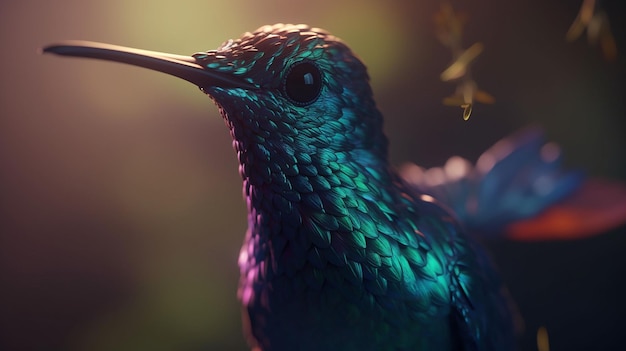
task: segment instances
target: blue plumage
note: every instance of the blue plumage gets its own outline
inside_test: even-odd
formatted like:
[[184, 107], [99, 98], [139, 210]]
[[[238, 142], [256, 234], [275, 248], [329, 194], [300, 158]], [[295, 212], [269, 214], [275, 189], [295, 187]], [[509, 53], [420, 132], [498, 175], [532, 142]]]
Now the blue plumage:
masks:
[[561, 165], [562, 157], [558, 146], [553, 143], [547, 143], [541, 132], [536, 129], [528, 129], [502, 140], [481, 155], [475, 167], [457, 156], [451, 158], [445, 167], [425, 170], [413, 165], [406, 166], [401, 174], [420, 191], [433, 196], [452, 209], [466, 230], [478, 236], [498, 236], [504, 233], [507, 225], [536, 215], [575, 192], [583, 184], [585, 177], [581, 171], [564, 171]]

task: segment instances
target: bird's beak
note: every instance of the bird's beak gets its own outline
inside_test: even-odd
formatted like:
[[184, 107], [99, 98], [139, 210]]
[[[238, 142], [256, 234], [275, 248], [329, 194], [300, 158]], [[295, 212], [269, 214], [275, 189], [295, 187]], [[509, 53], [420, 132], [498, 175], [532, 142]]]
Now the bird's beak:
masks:
[[66, 56], [93, 58], [124, 63], [146, 68], [169, 74], [181, 78], [194, 84], [204, 90], [211, 87], [255, 89], [254, 85], [228, 73], [212, 70], [199, 64], [195, 57], [157, 52], [86, 41], [67, 41], [47, 46], [42, 49], [42, 53], [51, 53]]

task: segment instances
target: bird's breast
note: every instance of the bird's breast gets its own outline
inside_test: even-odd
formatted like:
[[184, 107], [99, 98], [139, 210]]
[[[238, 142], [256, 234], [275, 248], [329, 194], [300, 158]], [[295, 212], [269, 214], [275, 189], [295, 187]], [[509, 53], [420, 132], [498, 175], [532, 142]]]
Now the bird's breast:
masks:
[[[292, 276], [277, 276], [270, 280], [252, 282], [251, 286], [242, 286], [246, 318], [250, 324], [248, 328], [263, 350], [389, 350], [429, 350], [434, 348], [444, 350], [450, 339], [449, 331], [448, 308], [439, 308], [416, 310], [412, 303], [393, 294], [375, 295], [369, 292], [363, 287], [347, 282], [336, 286], [329, 282], [321, 284], [315, 283], [309, 280], [321, 280], [312, 276], [312, 268], [306, 266], [303, 272], [298, 272]], [[316, 273], [323, 275], [330, 280], [341, 273], [335, 267]], [[260, 277], [263, 273], [257, 272], [250, 275]]]
[[[244, 192], [249, 204], [248, 221], [249, 226], [240, 255], [241, 278], [239, 296], [243, 303], [251, 334], [265, 350], [400, 350], [445, 349], [450, 341], [449, 329], [451, 252], [446, 235], [447, 222], [438, 220], [441, 211], [396, 187], [392, 181], [378, 182], [388, 174], [379, 169], [337, 167], [328, 169], [328, 175], [285, 174], [288, 186], [277, 189], [244, 179]], [[436, 236], [427, 238], [435, 232], [441, 232], [442, 241]], [[433, 218], [432, 223], [423, 218]]]
[[[420, 262], [425, 266], [438, 266], [440, 270], [431, 274], [440, 275], [440, 280], [424, 274], [423, 280], [417, 281], [414, 265], [404, 257], [410, 249], [382, 235], [372, 239], [366, 239], [364, 248], [350, 243], [353, 233], [334, 232], [329, 234], [334, 244], [323, 247], [316, 246], [310, 237], [292, 237], [286, 240], [287, 233], [272, 233], [272, 240], [260, 240], [264, 236], [257, 227], [252, 226], [246, 237], [240, 258], [241, 276], [239, 295], [245, 307], [244, 312], [250, 324], [249, 330], [264, 350], [401, 350], [407, 348], [414, 350], [440, 349], [445, 350], [450, 340], [449, 329], [449, 295], [445, 287], [445, 265], [431, 253], [425, 253], [425, 259], [433, 262]], [[301, 227], [300, 235], [307, 232]]]

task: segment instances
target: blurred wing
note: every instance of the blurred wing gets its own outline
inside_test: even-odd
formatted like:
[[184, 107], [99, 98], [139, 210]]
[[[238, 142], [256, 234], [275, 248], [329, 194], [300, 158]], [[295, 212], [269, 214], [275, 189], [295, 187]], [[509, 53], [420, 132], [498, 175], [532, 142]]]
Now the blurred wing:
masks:
[[556, 239], [565, 239], [580, 238], [607, 231], [622, 224], [626, 221], [626, 186], [622, 184], [604, 180], [592, 179], [586, 181], [575, 191], [565, 199], [551, 206], [537, 216], [513, 223], [507, 228], [508, 236], [514, 239], [523, 240], [539, 240], [547, 238]]
[[564, 171], [561, 166], [561, 155], [558, 146], [552, 143], [546, 143], [542, 133], [534, 128], [501, 140], [481, 156], [474, 167], [467, 161], [458, 157], [451, 158], [444, 167], [425, 170], [413, 165], [405, 166], [401, 173], [404, 179], [419, 190], [434, 197], [453, 210], [468, 231], [481, 236], [507, 235], [512, 238], [522, 240], [565, 239], [581, 237], [596, 234], [626, 222], [626, 185], [598, 180], [587, 180], [580, 171]]

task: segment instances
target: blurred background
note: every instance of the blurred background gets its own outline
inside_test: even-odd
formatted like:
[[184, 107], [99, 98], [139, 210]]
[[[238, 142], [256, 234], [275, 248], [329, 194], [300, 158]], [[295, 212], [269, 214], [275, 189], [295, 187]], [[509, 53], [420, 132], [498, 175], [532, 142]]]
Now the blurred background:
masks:
[[[454, 153], [475, 161], [479, 154], [499, 139], [531, 123], [543, 127], [549, 138], [562, 145], [568, 166], [584, 168], [590, 175], [626, 181], [626, 38], [622, 0], [602, 1], [619, 51], [616, 61], [606, 60], [598, 46], [588, 45], [585, 35], [574, 43], [565, 42], [565, 34], [577, 15], [581, 0], [457, 1], [452, 5], [469, 16], [463, 35], [465, 48], [479, 40], [486, 48], [472, 66], [472, 75], [479, 87], [495, 96], [494, 105], [475, 105], [471, 120], [463, 122], [460, 108], [443, 106], [441, 100], [455, 91], [454, 84], [440, 82], [439, 75], [451, 61], [451, 52], [437, 40], [434, 19], [441, 1], [263, 1], [171, 1], [7, 0], [0, 2], [0, 298], [0, 350], [246, 350], [236, 292], [238, 276], [237, 257], [246, 224], [241, 185], [230, 137], [213, 103], [196, 88], [177, 78], [120, 64], [38, 55], [37, 50], [43, 45], [66, 39], [83, 39], [183, 54], [215, 48], [223, 41], [272, 22], [306, 23], [325, 28], [345, 40], [368, 65], [378, 104], [386, 117], [385, 128], [391, 142], [391, 159], [397, 166], [409, 160], [428, 167], [440, 165]], [[526, 323], [522, 350], [536, 350], [535, 335], [540, 326], [547, 327], [552, 350], [616, 350], [626, 345], [626, 254], [626, 226], [597, 237], [569, 242], [496, 242], [488, 243]]]

